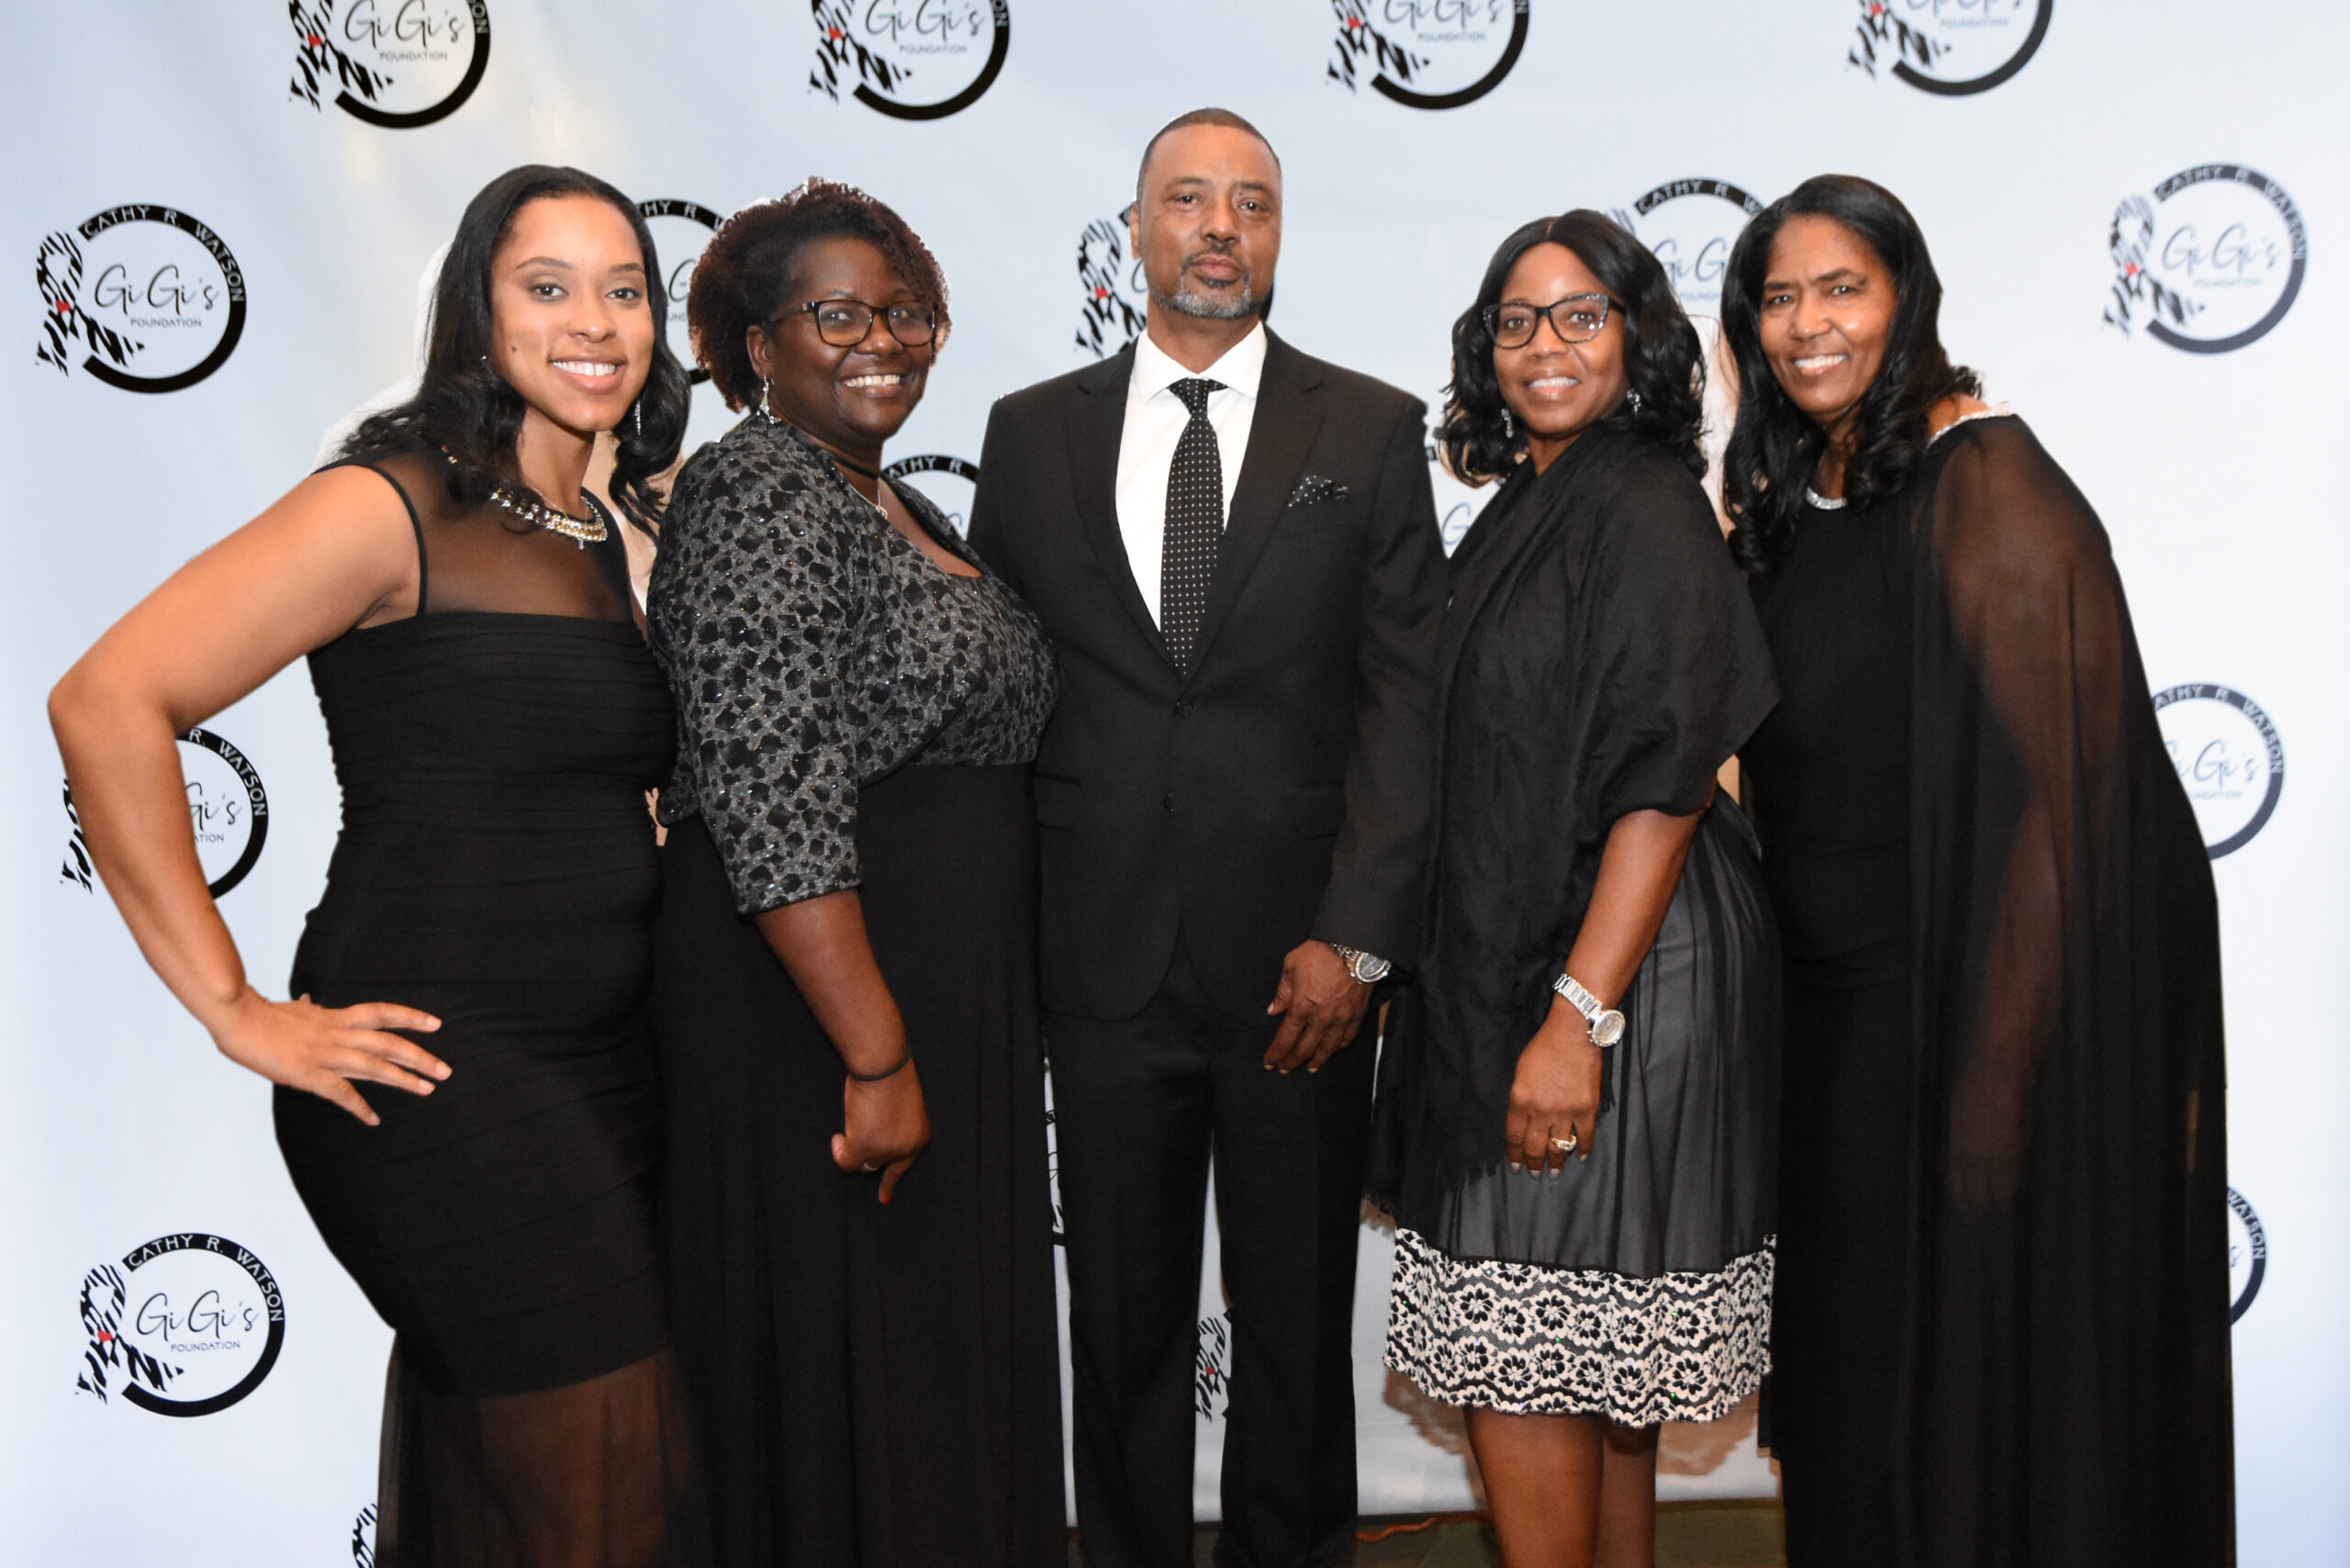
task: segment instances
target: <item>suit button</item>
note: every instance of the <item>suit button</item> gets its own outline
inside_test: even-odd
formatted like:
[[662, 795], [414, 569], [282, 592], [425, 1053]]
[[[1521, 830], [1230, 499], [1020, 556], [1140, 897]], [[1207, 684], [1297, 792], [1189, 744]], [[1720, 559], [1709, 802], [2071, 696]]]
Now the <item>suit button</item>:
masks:
[[1174, 716], [1181, 717], [1188, 716], [1192, 711], [1193, 704], [1188, 700], [1179, 700], [1173, 706]]
[[1165, 811], [1172, 814], [1176, 810], [1176, 799], [1173, 793], [1169, 793], [1162, 798], [1162, 804]]

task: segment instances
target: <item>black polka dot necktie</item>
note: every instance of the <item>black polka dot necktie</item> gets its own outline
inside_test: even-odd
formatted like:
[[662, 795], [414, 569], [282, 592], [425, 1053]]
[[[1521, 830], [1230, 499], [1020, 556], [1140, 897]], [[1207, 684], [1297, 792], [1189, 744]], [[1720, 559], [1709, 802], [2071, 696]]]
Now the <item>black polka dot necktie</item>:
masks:
[[1205, 415], [1208, 399], [1223, 384], [1197, 377], [1177, 380], [1169, 388], [1191, 414], [1175, 449], [1168, 484], [1161, 574], [1159, 624], [1169, 654], [1181, 672], [1189, 675], [1223, 527], [1223, 486], [1220, 451], [1215, 432]]

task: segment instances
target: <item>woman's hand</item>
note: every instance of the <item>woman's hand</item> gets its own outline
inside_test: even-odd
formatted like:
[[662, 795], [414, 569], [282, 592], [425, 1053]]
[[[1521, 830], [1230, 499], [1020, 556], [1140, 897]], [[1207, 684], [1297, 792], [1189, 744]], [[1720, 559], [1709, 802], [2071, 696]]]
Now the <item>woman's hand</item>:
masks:
[[[1555, 997], [1547, 1020], [1521, 1053], [1511, 1091], [1506, 1137], [1512, 1169], [1552, 1175], [1564, 1169], [1566, 1159], [1588, 1159], [1595, 1143], [1602, 1067], [1601, 1050], [1590, 1043], [1588, 1024], [1564, 999]], [[1552, 1139], [1571, 1139], [1575, 1146], [1571, 1152], [1557, 1148]]]
[[277, 1084], [312, 1093], [343, 1109], [371, 1127], [381, 1120], [352, 1084], [355, 1079], [426, 1095], [451, 1073], [447, 1064], [391, 1029], [433, 1032], [441, 1026], [438, 1018], [410, 1007], [379, 1002], [330, 1010], [313, 1003], [307, 995], [291, 1002], [272, 1002], [248, 988], [223, 1016], [207, 1024], [222, 1055]]
[[930, 1124], [915, 1066], [910, 1059], [901, 1069], [878, 1081], [862, 1081], [854, 1076], [845, 1078], [845, 1130], [831, 1139], [834, 1161], [843, 1171], [882, 1171], [878, 1201], [889, 1204], [898, 1183], [930, 1140]]

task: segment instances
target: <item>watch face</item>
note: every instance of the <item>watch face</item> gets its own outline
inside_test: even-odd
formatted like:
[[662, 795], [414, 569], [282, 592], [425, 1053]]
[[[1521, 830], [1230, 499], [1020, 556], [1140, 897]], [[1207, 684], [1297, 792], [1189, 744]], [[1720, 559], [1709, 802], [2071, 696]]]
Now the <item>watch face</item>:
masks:
[[1625, 1028], [1625, 1018], [1620, 1011], [1608, 1011], [1599, 1014], [1592, 1023], [1591, 1036], [1595, 1045], [1606, 1047], [1617, 1044], [1621, 1037]]

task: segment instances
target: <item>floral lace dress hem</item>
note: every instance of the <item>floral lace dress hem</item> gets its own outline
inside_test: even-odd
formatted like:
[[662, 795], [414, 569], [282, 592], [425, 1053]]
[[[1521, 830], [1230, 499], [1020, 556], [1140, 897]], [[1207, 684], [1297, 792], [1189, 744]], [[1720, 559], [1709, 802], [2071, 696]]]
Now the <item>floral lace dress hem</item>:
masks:
[[1441, 1402], [1525, 1414], [1599, 1415], [1626, 1427], [1719, 1419], [1757, 1389], [1770, 1367], [1769, 1337], [1774, 1239], [1712, 1271], [1671, 1272], [1641, 1280], [1602, 1270], [1564, 1270], [1502, 1260], [1453, 1259], [1409, 1228], [1398, 1228], [1384, 1362]]

